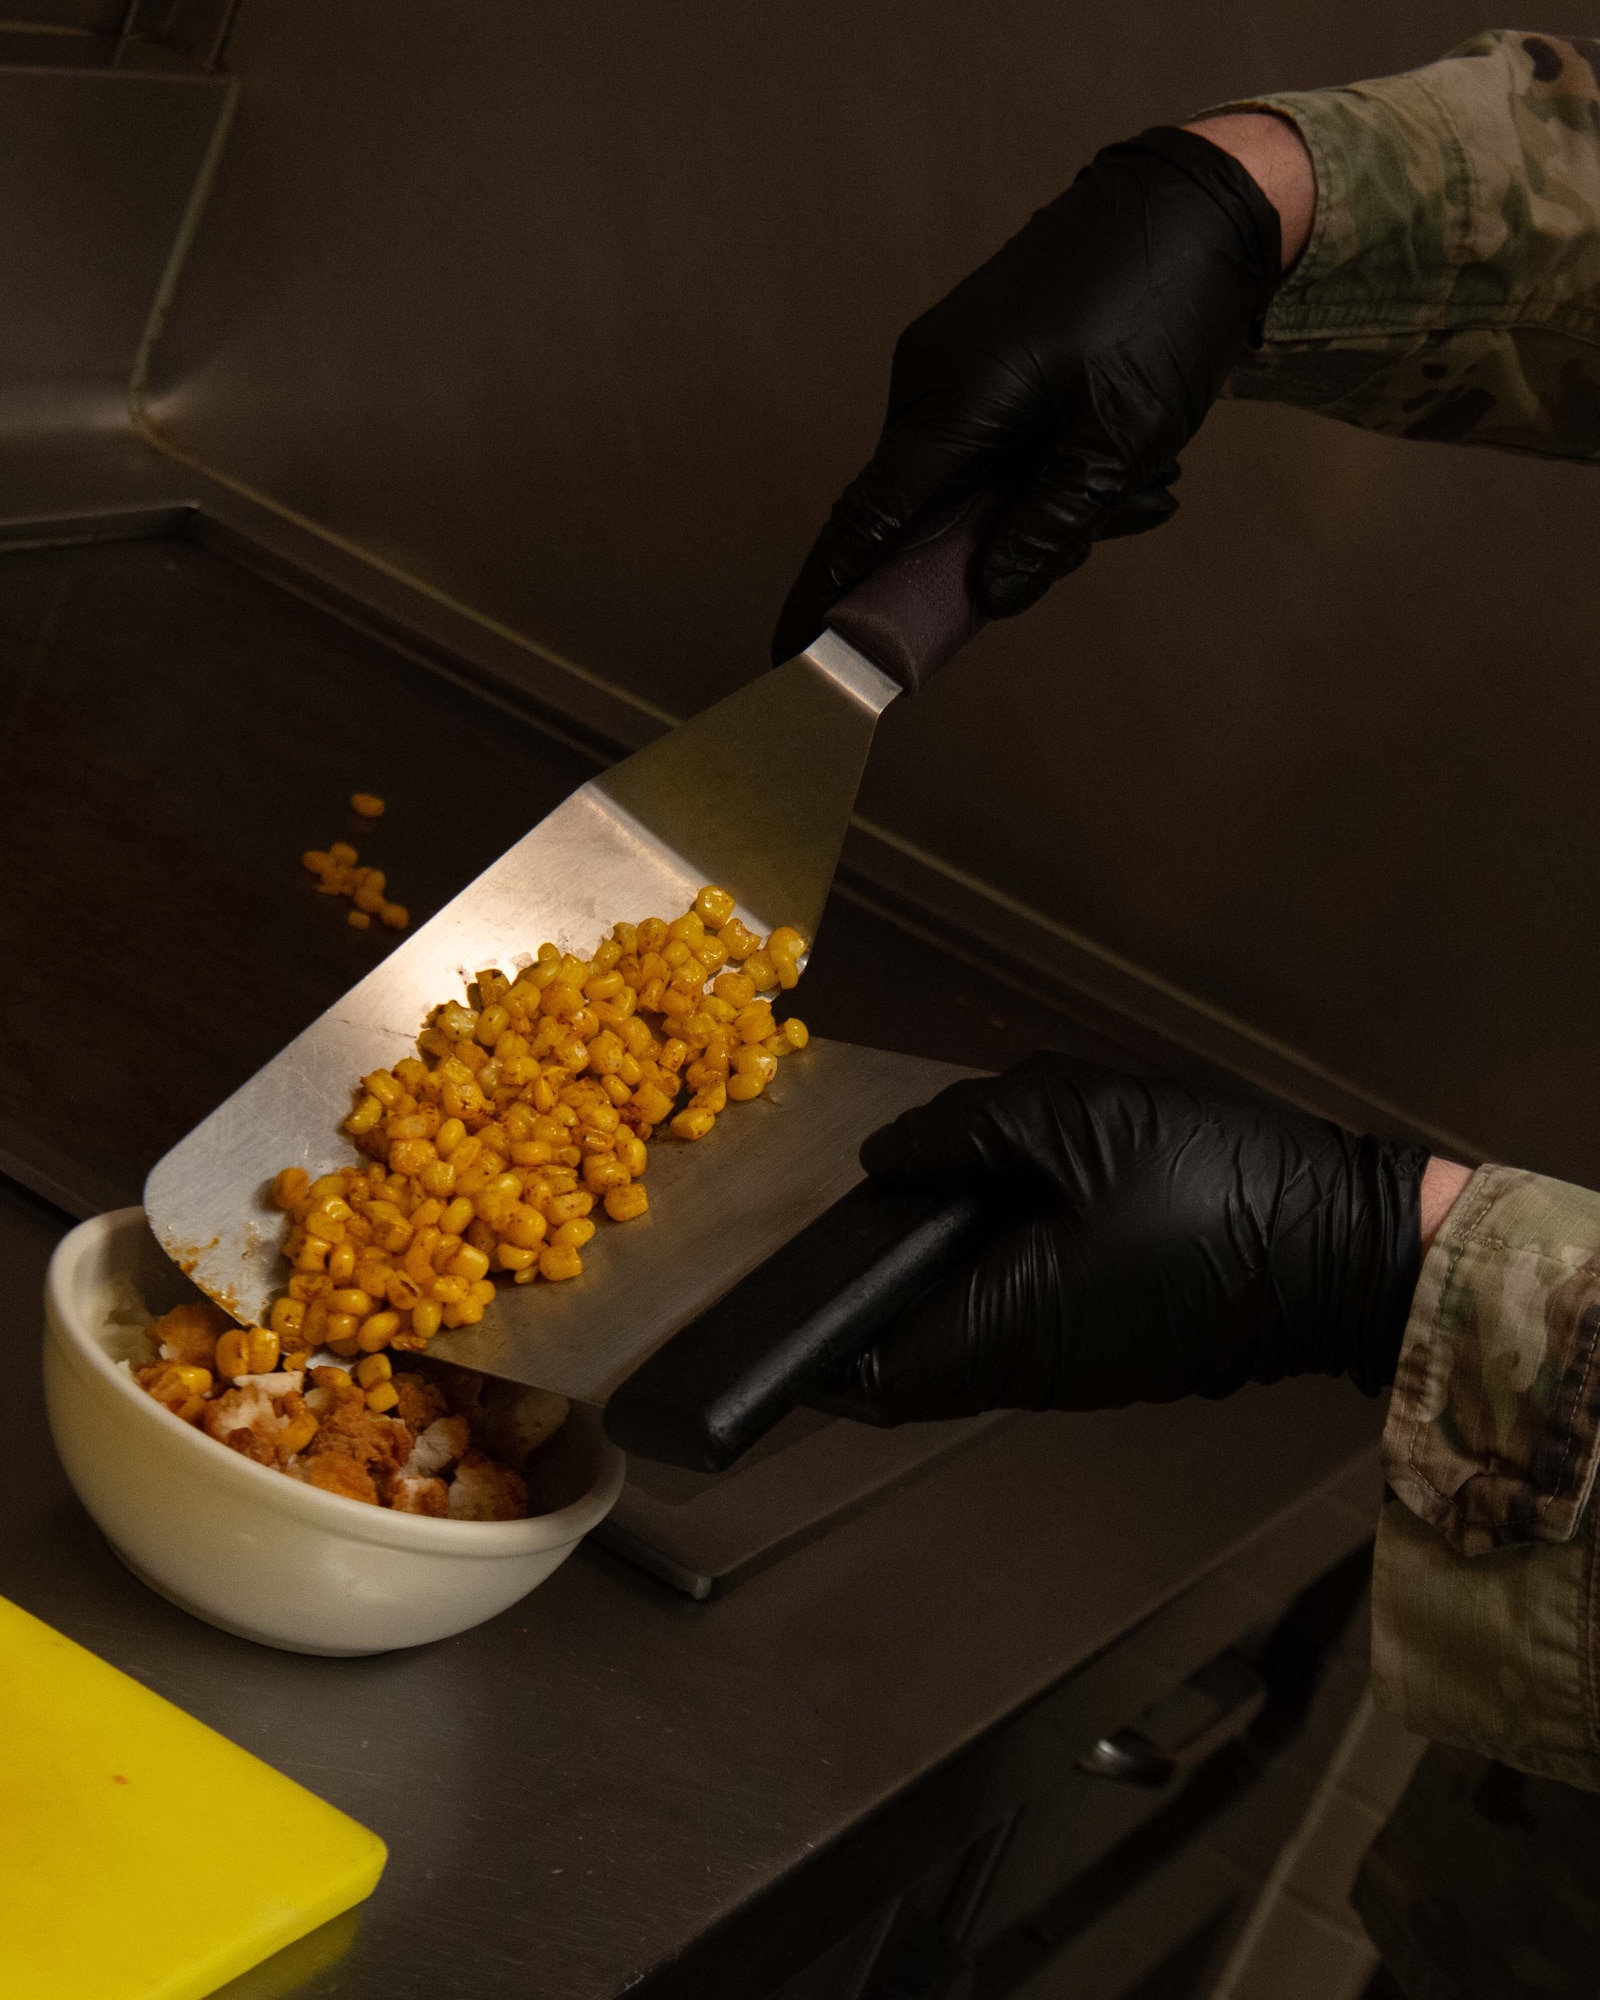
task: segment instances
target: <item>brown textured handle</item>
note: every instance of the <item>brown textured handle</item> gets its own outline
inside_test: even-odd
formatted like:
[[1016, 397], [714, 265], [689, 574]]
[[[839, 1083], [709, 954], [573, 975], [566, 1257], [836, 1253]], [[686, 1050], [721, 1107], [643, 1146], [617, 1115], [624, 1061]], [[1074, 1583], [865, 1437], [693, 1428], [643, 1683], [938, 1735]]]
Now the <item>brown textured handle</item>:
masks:
[[913, 529], [898, 551], [835, 605], [828, 618], [828, 627], [900, 684], [908, 694], [917, 694], [986, 622], [968, 576], [972, 561], [1001, 505], [997, 497], [984, 492], [941, 510]]

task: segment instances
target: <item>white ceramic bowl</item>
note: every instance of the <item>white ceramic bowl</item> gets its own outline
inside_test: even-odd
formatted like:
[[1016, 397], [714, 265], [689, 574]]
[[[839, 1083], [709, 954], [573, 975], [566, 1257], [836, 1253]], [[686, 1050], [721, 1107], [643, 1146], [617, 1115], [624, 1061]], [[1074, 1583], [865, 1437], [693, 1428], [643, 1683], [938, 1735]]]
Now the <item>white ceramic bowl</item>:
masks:
[[138, 1207], [85, 1221], [61, 1242], [51, 1262], [46, 1289], [45, 1388], [55, 1447], [80, 1498], [128, 1568], [181, 1608], [236, 1635], [298, 1652], [353, 1656], [421, 1644], [460, 1632], [499, 1613], [548, 1577], [614, 1505], [624, 1477], [624, 1456], [604, 1435], [597, 1412], [575, 1405], [565, 1430], [539, 1456], [541, 1488], [558, 1510], [511, 1523], [465, 1522], [400, 1514], [319, 1491], [232, 1452], [159, 1407], [118, 1363], [147, 1356], [143, 1325], [197, 1291], [157, 1246]]

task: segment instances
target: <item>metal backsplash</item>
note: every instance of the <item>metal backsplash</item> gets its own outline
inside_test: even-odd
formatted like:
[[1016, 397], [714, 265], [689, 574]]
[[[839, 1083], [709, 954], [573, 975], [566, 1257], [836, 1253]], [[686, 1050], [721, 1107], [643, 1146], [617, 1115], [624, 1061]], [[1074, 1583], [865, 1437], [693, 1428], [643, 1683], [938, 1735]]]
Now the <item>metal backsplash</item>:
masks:
[[[833, 491], [871, 446], [894, 332], [1113, 137], [1245, 90], [1333, 81], [1423, 62], [1483, 24], [1473, 6], [1135, 0], [1113, 9], [1039, 0], [922, 4], [567, 8], [502, 0], [442, 11], [419, 0], [245, 0], [227, 47], [242, 109], [145, 380], [144, 414], [155, 439], [638, 698], [640, 737], [760, 671], [775, 605]], [[1103, 974], [1198, 1024], [1228, 1015], [1437, 1129], [1580, 1179], [1600, 1176], [1600, 1141], [1585, 1110], [1600, 1082], [1586, 999], [1600, 974], [1600, 935], [1585, 921], [1600, 843], [1586, 799], [1600, 741], [1598, 487], [1584, 469], [1373, 439], [1275, 409], [1222, 408], [1188, 454], [1179, 521], [1156, 536], [1104, 550], [1035, 616], [987, 635], [935, 689], [891, 716], [873, 760], [854, 857], [913, 905], [962, 909], [968, 929], [1050, 978]], [[1600, 30], [1600, 6], [1579, 4], [1562, 28]]]

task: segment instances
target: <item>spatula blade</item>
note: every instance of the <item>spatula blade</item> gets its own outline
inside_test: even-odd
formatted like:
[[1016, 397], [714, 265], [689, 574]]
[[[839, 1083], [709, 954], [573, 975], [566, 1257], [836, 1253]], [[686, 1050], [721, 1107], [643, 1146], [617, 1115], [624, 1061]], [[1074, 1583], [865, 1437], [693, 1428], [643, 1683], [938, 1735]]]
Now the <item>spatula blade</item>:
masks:
[[207, 1293], [242, 1320], [257, 1321], [283, 1280], [282, 1221], [266, 1199], [272, 1178], [283, 1166], [302, 1165], [314, 1177], [353, 1157], [338, 1128], [359, 1077], [410, 1053], [427, 1013], [490, 965], [513, 972], [547, 939], [586, 957], [617, 920], [680, 913], [705, 882], [717, 882], [735, 896], [741, 918], [763, 931], [787, 923], [813, 937], [827, 896], [878, 716], [900, 687], [831, 633], [811, 648], [580, 788], [299, 1036], [157, 1163], [146, 1182], [145, 1208], [159, 1242]]

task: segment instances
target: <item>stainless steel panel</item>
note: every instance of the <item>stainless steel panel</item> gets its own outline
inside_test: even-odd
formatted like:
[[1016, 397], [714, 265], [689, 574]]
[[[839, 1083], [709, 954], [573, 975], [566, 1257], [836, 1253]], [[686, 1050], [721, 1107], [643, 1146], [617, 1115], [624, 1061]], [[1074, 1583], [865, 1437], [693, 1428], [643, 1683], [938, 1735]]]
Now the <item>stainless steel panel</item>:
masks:
[[[651, 1353], [862, 1179], [856, 1154], [868, 1134], [969, 1071], [917, 1058], [817, 1040], [786, 1061], [774, 1086], [696, 1145], [664, 1144], [651, 1151], [649, 1213], [625, 1228], [604, 1228], [588, 1249], [584, 1275], [560, 1286], [504, 1287], [479, 1326], [440, 1336], [431, 1352], [485, 1371], [600, 1405]], [[276, 1290], [281, 1282], [275, 1244], [266, 1282]]]
[[57, 428], [127, 427], [126, 391], [137, 349], [201, 166], [232, 87], [224, 78], [138, 76], [105, 70], [54, 70], [0, 67], [0, 265], [6, 272], [5, 310], [0, 316], [0, 429], [42, 422]]

